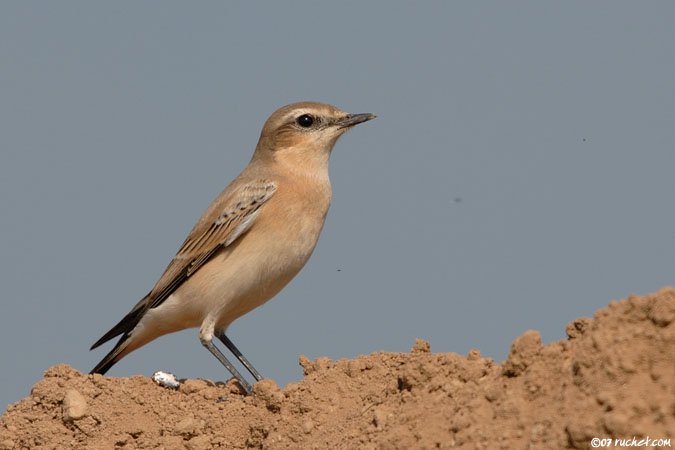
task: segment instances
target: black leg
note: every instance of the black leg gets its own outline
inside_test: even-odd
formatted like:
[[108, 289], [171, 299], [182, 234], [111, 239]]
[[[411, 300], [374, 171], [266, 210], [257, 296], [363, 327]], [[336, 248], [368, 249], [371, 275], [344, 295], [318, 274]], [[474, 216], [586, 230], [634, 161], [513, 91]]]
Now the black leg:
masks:
[[230, 339], [226, 335], [224, 332], [216, 334], [217, 336], [251, 374], [258, 382], [264, 378], [260, 374], [243, 355]]
[[222, 353], [210, 340], [200, 339], [203, 346], [207, 348], [219, 361], [237, 380], [247, 393], [248, 394], [252, 393], [252, 388], [250, 384], [246, 381], [236, 368], [232, 365]]

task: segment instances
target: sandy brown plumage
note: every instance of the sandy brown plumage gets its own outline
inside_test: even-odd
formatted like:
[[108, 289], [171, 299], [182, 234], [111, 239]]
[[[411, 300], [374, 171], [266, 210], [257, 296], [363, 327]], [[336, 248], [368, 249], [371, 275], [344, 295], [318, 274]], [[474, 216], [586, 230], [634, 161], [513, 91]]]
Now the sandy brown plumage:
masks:
[[251, 162], [242, 172], [210, 205], [195, 225], [173, 259], [150, 292], [134, 306], [124, 318], [93, 345], [92, 349], [116, 337], [121, 336], [114, 348], [92, 369], [92, 373], [104, 373], [125, 355], [164, 334], [192, 327], [200, 327], [200, 339], [203, 345], [226, 366], [248, 391], [250, 386], [211, 341], [215, 335], [224, 343], [258, 380], [259, 375], [224, 333], [232, 321], [270, 299], [291, 280], [304, 265], [315, 247], [330, 204], [331, 188], [328, 173], [328, 160], [335, 142], [350, 127], [373, 118], [371, 114], [348, 114], [332, 106], [319, 103], [305, 102], [286, 106], [273, 113], [265, 124]]

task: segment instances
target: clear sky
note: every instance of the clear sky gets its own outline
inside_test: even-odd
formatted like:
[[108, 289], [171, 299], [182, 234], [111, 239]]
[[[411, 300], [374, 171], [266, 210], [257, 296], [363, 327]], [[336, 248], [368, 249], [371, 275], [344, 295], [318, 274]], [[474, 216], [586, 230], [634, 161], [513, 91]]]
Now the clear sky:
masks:
[[[540, 330], [545, 341], [562, 340], [567, 322], [632, 293], [646, 294], [675, 281], [675, 2], [611, 1], [545, 2], [328, 2], [8, 1], [0, 3], [0, 312], [1, 407], [24, 396], [47, 367], [64, 362], [86, 372], [110, 349], [87, 350], [149, 290], [210, 200], [248, 163], [264, 119], [279, 106], [304, 99], [332, 103], [350, 112], [375, 112], [379, 119], [357, 127], [340, 141], [332, 154], [333, 205], [315, 254], [299, 276], [271, 302], [234, 323], [229, 334], [259, 370], [282, 385], [302, 377], [297, 356], [343, 358], [378, 351], [408, 351], [416, 337], [429, 339], [433, 351], [465, 353], [474, 347], [501, 361], [513, 339], [529, 328]], [[194, 329], [159, 339], [122, 360], [108, 373], [114, 377], [168, 370], [180, 377], [228, 378], [220, 364], [200, 345]]]

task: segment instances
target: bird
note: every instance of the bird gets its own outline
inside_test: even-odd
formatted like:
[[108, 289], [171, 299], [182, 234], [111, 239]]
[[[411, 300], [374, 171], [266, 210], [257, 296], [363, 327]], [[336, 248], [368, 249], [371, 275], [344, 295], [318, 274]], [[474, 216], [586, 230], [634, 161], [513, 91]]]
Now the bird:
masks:
[[250, 162], [243, 170], [208, 206], [151, 290], [114, 326], [92, 345], [90, 351], [118, 336], [119, 340], [92, 370], [90, 374], [104, 374], [123, 357], [161, 336], [189, 328], [199, 328], [199, 341], [236, 379], [247, 394], [252, 393], [252, 386], [213, 342], [214, 336], [220, 340], [257, 382], [263, 378], [226, 334], [229, 325], [238, 318], [270, 300], [294, 278], [308, 261], [319, 239], [331, 201], [332, 191], [329, 175], [329, 157], [338, 139], [355, 125], [374, 119], [376, 115], [369, 113], [349, 114], [332, 105], [316, 102], [298, 102], [278, 108], [265, 122]]

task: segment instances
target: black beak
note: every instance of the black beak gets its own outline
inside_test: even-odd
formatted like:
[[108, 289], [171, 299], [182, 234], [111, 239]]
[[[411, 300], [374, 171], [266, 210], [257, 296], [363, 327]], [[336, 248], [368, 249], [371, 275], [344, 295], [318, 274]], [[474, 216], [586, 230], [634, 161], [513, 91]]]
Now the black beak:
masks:
[[349, 114], [345, 117], [337, 121], [337, 124], [339, 129], [352, 127], [353, 126], [373, 119], [377, 117], [377, 116], [371, 113], [360, 113], [356, 114]]

